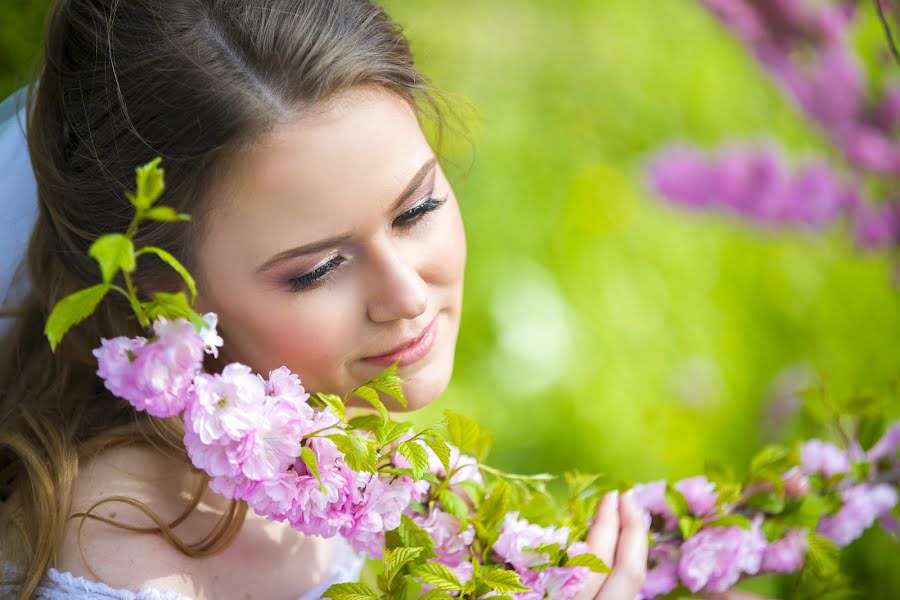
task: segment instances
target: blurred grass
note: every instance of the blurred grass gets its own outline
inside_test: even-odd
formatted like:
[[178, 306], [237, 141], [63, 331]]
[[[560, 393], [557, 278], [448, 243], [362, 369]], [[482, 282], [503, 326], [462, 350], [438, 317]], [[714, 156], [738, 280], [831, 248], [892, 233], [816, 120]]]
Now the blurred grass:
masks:
[[[463, 209], [469, 247], [464, 310], [454, 381], [443, 399], [413, 417], [420, 422], [432, 421], [447, 406], [473, 416], [497, 435], [493, 464], [520, 473], [577, 468], [606, 473], [612, 481], [681, 477], [702, 472], [704, 460], [713, 456], [742, 467], [765, 442], [807, 432], [791, 415], [791, 402], [773, 403], [779, 383], [818, 374], [832, 395], [890, 386], [900, 373], [900, 293], [887, 255], [858, 253], [840, 227], [824, 235], [759, 231], [722, 217], [683, 213], [649, 197], [641, 181], [642, 164], [653, 150], [673, 140], [692, 140], [711, 147], [739, 138], [777, 139], [795, 154], [831, 152], [820, 135], [803, 120], [731, 36], [691, 1], [551, 0], [389, 0], [385, 5], [410, 36], [421, 68], [443, 89], [468, 99], [481, 114], [471, 125], [476, 153], [452, 156], [462, 166], [450, 170]], [[10, 3], [4, 13], [0, 74], [3, 96], [25, 81], [40, 38], [41, 1]], [[900, 598], [899, 550], [878, 530], [853, 545], [844, 562], [865, 598]], [[790, 597], [789, 579], [769, 578], [749, 586], [778, 597]], [[890, 410], [895, 418], [900, 411], [895, 393]]]

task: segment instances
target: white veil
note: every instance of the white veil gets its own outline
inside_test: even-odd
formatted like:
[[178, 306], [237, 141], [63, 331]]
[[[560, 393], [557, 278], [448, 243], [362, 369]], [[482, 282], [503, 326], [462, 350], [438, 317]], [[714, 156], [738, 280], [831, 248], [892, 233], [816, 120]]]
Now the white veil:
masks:
[[[37, 216], [37, 196], [36, 183], [28, 154], [25, 133], [25, 100], [26, 88], [22, 87], [0, 103], [0, 257], [0, 306], [6, 307], [23, 296], [28, 288], [27, 279], [13, 280], [25, 254], [27, 244]], [[0, 319], [0, 337], [12, 325], [10, 319]]]

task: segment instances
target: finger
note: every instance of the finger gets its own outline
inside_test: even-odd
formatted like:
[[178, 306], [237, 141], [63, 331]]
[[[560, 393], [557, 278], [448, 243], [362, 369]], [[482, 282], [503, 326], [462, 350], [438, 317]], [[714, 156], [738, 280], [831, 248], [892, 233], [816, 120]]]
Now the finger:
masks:
[[[614, 490], [604, 495], [598, 507], [585, 541], [590, 551], [595, 554], [608, 565], [612, 564], [619, 532], [619, 504], [618, 491]], [[607, 579], [607, 574], [592, 573], [576, 600], [592, 600]]]
[[632, 599], [640, 592], [646, 574], [648, 551], [648, 538], [646, 525], [641, 511], [630, 493], [626, 493], [619, 504], [621, 530], [616, 548], [615, 560], [610, 574], [597, 596], [597, 600], [609, 600]]

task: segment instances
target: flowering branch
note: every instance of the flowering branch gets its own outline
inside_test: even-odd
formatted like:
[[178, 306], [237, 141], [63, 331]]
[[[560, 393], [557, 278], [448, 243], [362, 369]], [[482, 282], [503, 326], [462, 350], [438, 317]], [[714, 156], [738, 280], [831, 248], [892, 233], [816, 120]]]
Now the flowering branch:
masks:
[[[226, 497], [243, 500], [258, 514], [286, 523], [306, 535], [346, 537], [355, 548], [383, 561], [376, 592], [364, 583], [333, 584], [322, 596], [336, 600], [466, 599], [571, 600], [581, 591], [591, 572], [609, 573], [609, 568], [583, 542], [603, 489], [596, 474], [566, 473], [569, 496], [562, 506], [545, 489], [554, 476], [510, 474], [484, 464], [493, 438], [469, 417], [447, 410], [439, 423], [418, 431], [390, 417], [381, 396], [406, 404], [396, 364], [342, 397], [327, 393], [308, 394], [297, 376], [283, 366], [263, 377], [237, 362], [212, 375], [202, 369], [205, 354], [216, 356], [224, 341], [216, 333], [216, 314], [198, 315], [192, 308], [196, 292], [193, 278], [176, 259], [158, 247], [134, 248], [133, 237], [143, 219], [181, 221], [187, 217], [155, 203], [164, 189], [158, 159], [137, 169], [137, 192], [127, 194], [137, 213], [125, 234], [103, 235], [89, 250], [99, 264], [103, 283], [67, 296], [54, 307], [45, 331], [54, 348], [69, 328], [88, 316], [111, 288], [126, 293], [139, 321], [151, 324], [147, 337], [103, 339], [93, 353], [106, 388], [139, 410], [157, 417], [182, 417], [185, 449], [194, 466], [210, 475], [210, 489]], [[649, 598], [679, 590], [722, 592], [744, 577], [769, 572], [814, 571], [819, 582], [835, 575], [833, 552], [857, 537], [878, 518], [893, 531], [898, 498], [900, 422], [887, 429], [869, 417], [879, 411], [866, 398], [854, 398], [836, 409], [858, 415], [857, 438], [846, 435], [835, 408], [821, 399], [814, 408], [846, 438], [845, 449], [814, 439], [799, 448], [768, 446], [753, 459], [747, 476], [739, 482], [727, 467], [710, 462], [706, 474], [670, 484], [660, 481], [635, 485], [630, 491], [644, 511], [652, 543], [648, 576], [640, 597]], [[192, 295], [157, 293], [148, 300], [140, 300], [131, 279], [139, 254], [157, 254], [182, 276]], [[374, 411], [348, 416], [346, 403], [353, 397], [365, 400]], [[126, 289], [112, 282], [121, 274]]]

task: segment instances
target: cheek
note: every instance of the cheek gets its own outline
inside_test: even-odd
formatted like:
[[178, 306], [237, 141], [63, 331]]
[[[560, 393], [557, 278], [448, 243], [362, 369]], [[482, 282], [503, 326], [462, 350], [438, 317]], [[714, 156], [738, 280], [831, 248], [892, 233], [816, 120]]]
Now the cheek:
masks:
[[351, 349], [355, 346], [358, 329], [355, 321], [347, 318], [347, 314], [357, 314], [356, 294], [346, 286], [321, 289], [301, 299], [286, 292], [266, 290], [246, 284], [225, 289], [240, 290], [219, 298], [214, 309], [220, 314], [221, 331], [225, 342], [225, 353], [229, 360], [239, 360], [263, 375], [280, 366], [286, 366], [299, 375], [305, 386], [311, 390], [342, 390], [347, 384], [344, 366]]
[[461, 284], [466, 260], [466, 244], [462, 219], [456, 200], [452, 198], [444, 208], [441, 215], [429, 237], [428, 260], [420, 268], [420, 275], [429, 283], [435, 285], [453, 287]]

